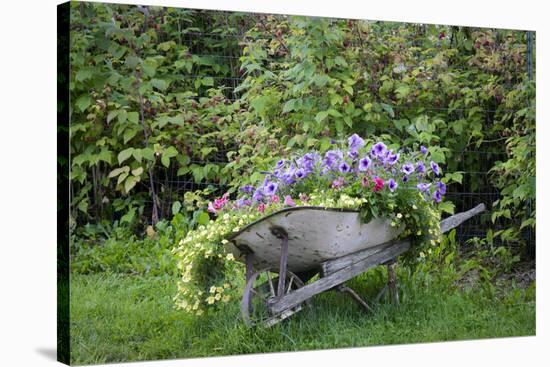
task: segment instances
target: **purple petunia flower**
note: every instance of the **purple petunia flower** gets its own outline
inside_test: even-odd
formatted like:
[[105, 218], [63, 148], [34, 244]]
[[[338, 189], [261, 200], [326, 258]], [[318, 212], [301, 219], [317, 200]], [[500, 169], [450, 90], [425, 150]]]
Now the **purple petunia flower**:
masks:
[[390, 191], [393, 192], [394, 192], [398, 185], [395, 181], [394, 179], [389, 179], [387, 183], [387, 185]]
[[276, 192], [278, 187], [278, 184], [274, 182], [269, 182], [264, 186], [263, 190], [265, 195], [269, 196], [273, 196]]
[[325, 153], [325, 156], [323, 161], [325, 165], [331, 168], [332, 168], [336, 165], [342, 160], [343, 160], [343, 155], [342, 151], [338, 150], [330, 150]]
[[309, 152], [311, 153], [306, 153], [303, 157], [304, 165], [307, 166], [312, 166], [319, 161], [320, 157], [318, 153], [314, 152]]
[[425, 173], [426, 169], [424, 163], [422, 161], [418, 161], [420, 162], [417, 162], [416, 167], [416, 171], [419, 173]]
[[241, 196], [241, 198], [237, 199], [234, 204], [237, 209], [240, 208], [241, 208], [246, 205], [246, 201], [248, 201]]
[[409, 177], [408, 175], [404, 175], [402, 178], [402, 180], [404, 183], [408, 182], [409, 178]]
[[246, 185], [242, 187], [238, 190], [244, 193], [250, 194], [250, 193], [254, 192], [254, 187], [250, 185]]
[[401, 171], [406, 174], [404, 175], [410, 175], [413, 171], [414, 173], [414, 167], [412, 163], [407, 163], [402, 166]]
[[359, 136], [356, 134], [354, 134], [348, 138], [348, 142], [349, 150], [357, 152], [356, 151], [364, 146], [365, 144], [364, 140]]
[[428, 183], [420, 183], [416, 186], [421, 192], [425, 192], [429, 190], [430, 186], [430, 184]]
[[438, 203], [441, 202], [442, 198], [442, 196], [440, 192], [438, 191], [436, 191], [434, 192], [432, 197], [434, 201]]
[[438, 165], [438, 164], [433, 161], [431, 161], [430, 164], [431, 168], [435, 175], [439, 176], [440, 174], [440, 169]]
[[386, 152], [387, 152], [387, 148], [385, 144], [381, 142], [378, 142], [373, 146], [371, 150], [371, 154], [380, 158], [385, 156]]
[[264, 194], [262, 189], [261, 188], [257, 188], [252, 196], [255, 201], [259, 202], [263, 200]]
[[286, 160], [282, 159], [278, 161], [276, 165], [276, 168], [282, 168], [284, 166], [285, 162], [285, 161]]
[[359, 171], [367, 171], [370, 165], [371, 161], [366, 155], [365, 157], [360, 160], [359, 163], [359, 168], [358, 166]]
[[398, 160], [400, 155], [399, 153], [394, 154], [393, 152], [389, 151], [389, 153], [387, 156], [386, 161], [390, 166], [395, 164]]
[[357, 158], [359, 154], [357, 151], [354, 151], [350, 150], [351, 151], [348, 151], [347, 155], [350, 159], [354, 160], [357, 159]]
[[350, 172], [351, 168], [350, 165], [345, 162], [342, 162], [338, 167], [341, 173], [346, 173]]
[[294, 174], [296, 178], [301, 179], [305, 177], [306, 177], [306, 173], [304, 169], [300, 168], [296, 170], [295, 174]]
[[436, 183], [437, 187], [437, 192], [438, 190], [441, 195], [445, 195], [446, 193], [446, 184], [440, 181]]
[[427, 154], [428, 150], [425, 146], [422, 145], [420, 148], [420, 152], [424, 155]]

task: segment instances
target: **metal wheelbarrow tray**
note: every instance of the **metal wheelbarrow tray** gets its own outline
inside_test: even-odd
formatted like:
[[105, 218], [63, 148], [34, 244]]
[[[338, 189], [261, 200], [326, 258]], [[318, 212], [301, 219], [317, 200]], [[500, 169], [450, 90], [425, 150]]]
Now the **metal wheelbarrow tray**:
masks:
[[[405, 228], [391, 227], [389, 220], [376, 218], [367, 223], [362, 223], [358, 211], [307, 206], [299, 206], [280, 210], [251, 223], [230, 237], [226, 249], [234, 255], [236, 259], [246, 264], [246, 285], [241, 303], [241, 311], [243, 319], [248, 326], [257, 325], [270, 326], [301, 310], [303, 305], [316, 295], [327, 290], [333, 289], [348, 293], [353, 299], [366, 309], [370, 309], [367, 303], [351, 289], [344, 285], [345, 282], [375, 266], [383, 264], [388, 265], [388, 288], [393, 302], [398, 302], [393, 265], [396, 258], [410, 248], [410, 240], [397, 238]], [[446, 232], [485, 210], [485, 205], [481, 204], [471, 210], [451, 216], [441, 221], [441, 233]], [[304, 285], [310, 278], [319, 273], [319, 279]]]

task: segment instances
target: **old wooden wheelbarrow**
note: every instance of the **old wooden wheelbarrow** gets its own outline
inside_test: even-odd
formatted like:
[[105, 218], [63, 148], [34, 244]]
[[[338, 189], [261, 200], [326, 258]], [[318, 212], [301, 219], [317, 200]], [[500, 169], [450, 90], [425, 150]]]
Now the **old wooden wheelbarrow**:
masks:
[[[350, 288], [346, 286], [345, 282], [377, 265], [388, 265], [388, 288], [393, 302], [398, 302], [398, 295], [395, 284], [394, 265], [397, 257], [409, 249], [410, 241], [406, 239], [397, 239], [403, 229], [389, 226], [391, 221], [377, 218], [362, 224], [358, 211], [307, 206], [283, 208], [248, 225], [230, 237], [225, 249], [232, 253], [236, 259], [246, 264], [246, 284], [241, 303], [242, 318], [247, 325], [271, 326], [299, 311], [313, 296], [332, 289], [347, 293], [366, 310], [370, 309], [367, 303]], [[454, 215], [441, 221], [441, 233], [446, 232], [485, 210], [485, 205], [481, 204], [471, 210]], [[306, 284], [316, 273], [320, 275], [318, 279]]]

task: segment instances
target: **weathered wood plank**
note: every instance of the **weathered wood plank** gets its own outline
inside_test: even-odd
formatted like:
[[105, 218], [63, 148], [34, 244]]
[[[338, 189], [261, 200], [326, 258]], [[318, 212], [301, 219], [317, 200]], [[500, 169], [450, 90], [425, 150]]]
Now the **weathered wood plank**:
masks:
[[441, 229], [441, 233], [444, 233], [458, 226], [467, 220], [482, 212], [486, 210], [485, 204], [482, 203], [471, 209], [467, 211], [456, 214], [452, 216], [441, 221], [440, 227]]
[[276, 315], [288, 309], [296, 306], [315, 295], [339, 285], [373, 267], [398, 256], [409, 249], [410, 245], [409, 241], [400, 241], [368, 257], [334, 273], [318, 280], [286, 295], [279, 299], [270, 299], [268, 306], [272, 314]]
[[362, 250], [343, 256], [339, 258], [326, 261], [321, 264], [321, 272], [322, 276], [327, 276], [335, 272], [345, 268], [353, 264], [363, 260], [368, 257], [385, 249], [394, 245], [400, 241], [394, 240], [377, 246], [372, 247]]

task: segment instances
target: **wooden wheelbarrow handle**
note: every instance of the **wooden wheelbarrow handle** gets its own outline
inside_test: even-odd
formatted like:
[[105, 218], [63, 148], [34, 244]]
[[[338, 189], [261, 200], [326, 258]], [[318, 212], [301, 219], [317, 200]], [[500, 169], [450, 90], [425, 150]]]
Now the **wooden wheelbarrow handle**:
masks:
[[485, 204], [482, 203], [471, 209], [467, 211], [456, 214], [441, 221], [440, 225], [441, 233], [445, 233], [458, 226], [467, 220], [482, 212], [486, 210]]

